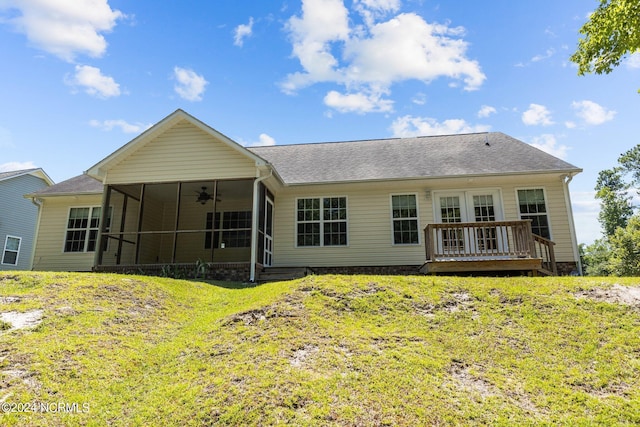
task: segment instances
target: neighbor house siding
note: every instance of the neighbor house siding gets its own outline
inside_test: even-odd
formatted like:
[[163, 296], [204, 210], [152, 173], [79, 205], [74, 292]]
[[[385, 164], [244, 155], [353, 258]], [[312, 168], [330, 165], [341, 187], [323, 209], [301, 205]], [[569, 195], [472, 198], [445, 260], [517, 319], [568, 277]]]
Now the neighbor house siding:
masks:
[[107, 176], [107, 184], [130, 183], [141, 182], [145, 183], [221, 179], [251, 178], [256, 176], [256, 167], [255, 162], [243, 154], [186, 121], [182, 121], [166, 132], [144, 145], [121, 162], [109, 170]]
[[68, 271], [91, 271], [94, 260], [95, 252], [65, 253], [64, 248], [69, 211], [73, 207], [89, 207], [100, 206], [102, 201], [102, 195], [80, 195], [71, 197], [50, 197], [43, 199], [33, 264], [33, 270]]
[[[0, 270], [26, 270], [31, 268], [31, 259], [38, 212], [38, 207], [30, 200], [23, 197], [24, 195], [44, 188], [49, 185], [42, 179], [31, 175], [23, 175], [0, 182]], [[21, 242], [18, 255], [17, 265], [8, 265], [2, 264], [2, 255], [7, 235], [20, 238]]]
[[[522, 188], [544, 188], [553, 238], [556, 243], [556, 259], [561, 262], [575, 262], [571, 240], [563, 184], [559, 176], [535, 176], [492, 177], [467, 179], [440, 179], [352, 184], [336, 184], [289, 187], [277, 194], [275, 214], [274, 266], [344, 266], [421, 265], [425, 260], [425, 251], [423, 230], [426, 225], [434, 222], [434, 192], [449, 191], [472, 191], [481, 189], [500, 190], [505, 220], [518, 220], [519, 215], [516, 191]], [[348, 246], [316, 247], [296, 247], [296, 202], [297, 198], [326, 197], [346, 195], [348, 202]], [[419, 245], [393, 245], [390, 195], [417, 194], [420, 236]]]

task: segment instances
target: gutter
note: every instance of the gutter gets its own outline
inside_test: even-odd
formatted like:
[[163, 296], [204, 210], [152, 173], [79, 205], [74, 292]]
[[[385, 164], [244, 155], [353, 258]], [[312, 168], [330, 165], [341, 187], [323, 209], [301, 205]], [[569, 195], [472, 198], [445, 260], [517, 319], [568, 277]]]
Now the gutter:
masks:
[[578, 271], [578, 275], [582, 276], [583, 274], [582, 264], [578, 248], [577, 238], [575, 229], [575, 225], [571, 200], [569, 190], [569, 185], [573, 178], [575, 174], [570, 173], [562, 178], [564, 189], [565, 201], [569, 215], [569, 223], [570, 233], [573, 249], [574, 255], [574, 259], [576, 260]]
[[29, 263], [29, 269], [33, 271], [34, 269], [34, 263], [35, 257], [36, 247], [38, 240], [39, 233], [41, 221], [42, 208], [43, 204], [43, 200], [33, 196], [30, 201], [38, 208], [38, 214], [35, 231], [33, 238], [31, 251]]
[[574, 169], [530, 171], [514, 172], [475, 174], [441, 175], [409, 177], [380, 178], [370, 179], [359, 179], [332, 181], [298, 182], [289, 182], [283, 181], [285, 186], [290, 187], [315, 185], [354, 184], [377, 182], [408, 181], [420, 181], [438, 179], [458, 179], [479, 178], [517, 176], [544, 175], [563, 174], [568, 174], [573, 176], [584, 171], [578, 167]]

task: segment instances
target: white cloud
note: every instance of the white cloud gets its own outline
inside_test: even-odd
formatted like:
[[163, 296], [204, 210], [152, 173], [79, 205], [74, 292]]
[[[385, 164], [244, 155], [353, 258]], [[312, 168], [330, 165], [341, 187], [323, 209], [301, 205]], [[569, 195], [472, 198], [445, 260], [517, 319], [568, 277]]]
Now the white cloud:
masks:
[[342, 113], [351, 112], [361, 113], [378, 112], [389, 112], [393, 110], [393, 101], [381, 98], [382, 94], [372, 94], [358, 93], [342, 94], [336, 91], [331, 91], [324, 97], [324, 104]]
[[538, 62], [547, 59], [551, 58], [555, 53], [555, 49], [551, 48], [547, 49], [545, 53], [543, 54], [536, 55], [530, 59], [533, 62]]
[[525, 125], [537, 125], [548, 126], [554, 123], [551, 118], [551, 114], [545, 106], [537, 104], [529, 104], [529, 109], [522, 114], [522, 120]]
[[412, 102], [417, 105], [425, 105], [427, 101], [427, 97], [426, 94], [422, 93], [416, 93], [412, 99]]
[[125, 18], [124, 14], [118, 10], [112, 10], [107, 0], [1, 0], [0, 9], [5, 12], [0, 18], [0, 22], [7, 22], [12, 25], [15, 30], [26, 35], [29, 41], [38, 48], [70, 62], [79, 54], [84, 54], [93, 57], [100, 57], [106, 52], [107, 42], [102, 34], [112, 30], [119, 19]]
[[480, 118], [485, 118], [491, 116], [489, 115], [494, 114], [497, 112], [495, 108], [491, 106], [486, 105], [482, 105], [480, 109], [476, 115]]
[[174, 77], [177, 81], [177, 83], [174, 87], [175, 92], [182, 98], [189, 101], [200, 101], [205, 91], [206, 86], [208, 83], [203, 76], [196, 73], [194, 71], [176, 66], [174, 69]]
[[[464, 32], [464, 28], [426, 22], [423, 18], [413, 13], [403, 13], [384, 21], [377, 21], [389, 14], [397, 12], [400, 6], [400, 0], [357, 0], [354, 5], [355, 10], [363, 16], [365, 25], [354, 25], [349, 15], [349, 11], [342, 0], [303, 0], [301, 16], [291, 16], [286, 26], [293, 48], [292, 55], [299, 60], [302, 71], [287, 75], [280, 88], [286, 93], [291, 94], [314, 83], [327, 82], [344, 86], [349, 96], [343, 95], [342, 101], [362, 100], [390, 93], [391, 86], [395, 83], [407, 80], [418, 80], [428, 83], [440, 77], [446, 77], [463, 82], [465, 90], [474, 90], [479, 88], [486, 78], [477, 62], [466, 58], [468, 43], [460, 38]], [[335, 100], [338, 92], [334, 90], [326, 96]], [[385, 108], [373, 108], [372, 111], [389, 111]], [[353, 111], [348, 108], [338, 111]]]
[[119, 96], [121, 93], [119, 84], [111, 77], [103, 75], [100, 69], [98, 68], [86, 65], [75, 65], [75, 74], [72, 78], [66, 77], [65, 82], [72, 86], [78, 86], [83, 87], [85, 92], [90, 95], [105, 98]]
[[392, 124], [393, 137], [402, 137], [457, 134], [466, 133], [485, 132], [490, 130], [490, 126], [484, 125], [474, 125], [468, 124], [464, 119], [449, 119], [439, 123], [436, 119], [425, 117], [415, 117], [408, 115], [396, 119]]
[[631, 55], [630, 55], [626, 62], [627, 67], [629, 68], [636, 69], [640, 68], [640, 53], [635, 53]]
[[354, 7], [362, 16], [366, 24], [369, 26], [373, 25], [374, 21], [390, 13], [397, 12], [400, 8], [400, 0], [354, 0]]
[[590, 244], [594, 241], [602, 236], [602, 229], [598, 220], [598, 216], [600, 209], [599, 201], [595, 197], [595, 191], [572, 191], [571, 196], [574, 218], [578, 243], [583, 243]]
[[240, 143], [244, 146], [250, 147], [255, 146], [272, 146], [276, 145], [276, 140], [272, 137], [269, 135], [265, 133], [260, 133], [258, 141], [251, 142], [247, 142], [240, 140]]
[[298, 89], [317, 82], [338, 80], [339, 76], [334, 68], [339, 64], [331, 52], [331, 42], [346, 41], [350, 33], [348, 18], [348, 12], [341, 0], [303, 0], [302, 7], [302, 17], [292, 16], [285, 27], [289, 33], [293, 46], [293, 55], [298, 58], [305, 72], [290, 74], [282, 85], [282, 89], [287, 93], [293, 93]]
[[0, 165], [0, 172], [6, 172], [20, 170], [31, 169], [36, 168], [36, 167], [32, 161], [27, 161], [29, 162], [9, 162], [1, 164]]
[[234, 45], [239, 47], [243, 47], [244, 39], [252, 35], [252, 29], [254, 21], [251, 16], [248, 24], [242, 24], [237, 26], [234, 31]]
[[151, 127], [153, 124], [129, 123], [121, 119], [117, 120], [103, 120], [105, 121], [91, 120], [89, 123], [90, 126], [99, 128], [105, 131], [110, 131], [115, 128], [119, 128], [123, 133], [140, 133], [145, 130]]
[[558, 158], [565, 159], [567, 155], [569, 148], [568, 146], [558, 144], [556, 139], [554, 135], [548, 134], [544, 134], [540, 136], [532, 138], [530, 145], [539, 149]]
[[577, 127], [576, 123], [572, 121], [567, 121], [566, 120], [565, 125], [568, 129], [573, 129]]
[[604, 123], [613, 119], [616, 113], [615, 111], [606, 109], [593, 101], [585, 100], [581, 101], [574, 101], [572, 104], [572, 108], [576, 111], [576, 115], [589, 125], [599, 125]]

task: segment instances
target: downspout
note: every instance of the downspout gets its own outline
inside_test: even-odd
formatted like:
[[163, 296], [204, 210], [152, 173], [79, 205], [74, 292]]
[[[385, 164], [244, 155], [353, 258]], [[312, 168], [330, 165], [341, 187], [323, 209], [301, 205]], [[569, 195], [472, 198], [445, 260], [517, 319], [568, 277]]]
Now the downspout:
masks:
[[573, 176], [574, 175], [570, 174], [563, 177], [562, 179], [564, 186], [565, 202], [568, 210], [569, 216], [569, 222], [570, 232], [574, 255], [574, 259], [577, 261], [578, 275], [582, 276], [583, 274], [581, 259], [579, 253], [574, 221], [572, 205], [570, 197], [569, 188], [569, 183], [573, 180]]
[[259, 196], [258, 191], [259, 187], [259, 183], [272, 176], [274, 171], [270, 168], [269, 174], [265, 176], [256, 178], [253, 184], [253, 198], [252, 221], [251, 255], [250, 268], [250, 282], [255, 282], [257, 257], [258, 222], [259, 208]]
[[31, 254], [30, 256], [29, 269], [33, 271], [34, 270], [34, 266], [36, 247], [38, 241], [38, 237], [40, 228], [43, 200], [36, 197], [31, 198], [32, 203], [38, 207], [38, 214], [36, 228], [32, 243]]

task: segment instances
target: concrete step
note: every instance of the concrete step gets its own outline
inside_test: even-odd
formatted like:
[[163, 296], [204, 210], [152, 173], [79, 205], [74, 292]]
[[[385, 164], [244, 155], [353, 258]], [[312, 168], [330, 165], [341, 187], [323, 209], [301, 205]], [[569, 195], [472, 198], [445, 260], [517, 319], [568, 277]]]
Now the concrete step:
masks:
[[305, 267], [264, 267], [262, 271], [258, 273], [257, 281], [261, 282], [278, 281], [292, 280], [304, 277], [309, 274], [313, 273], [309, 268]]

